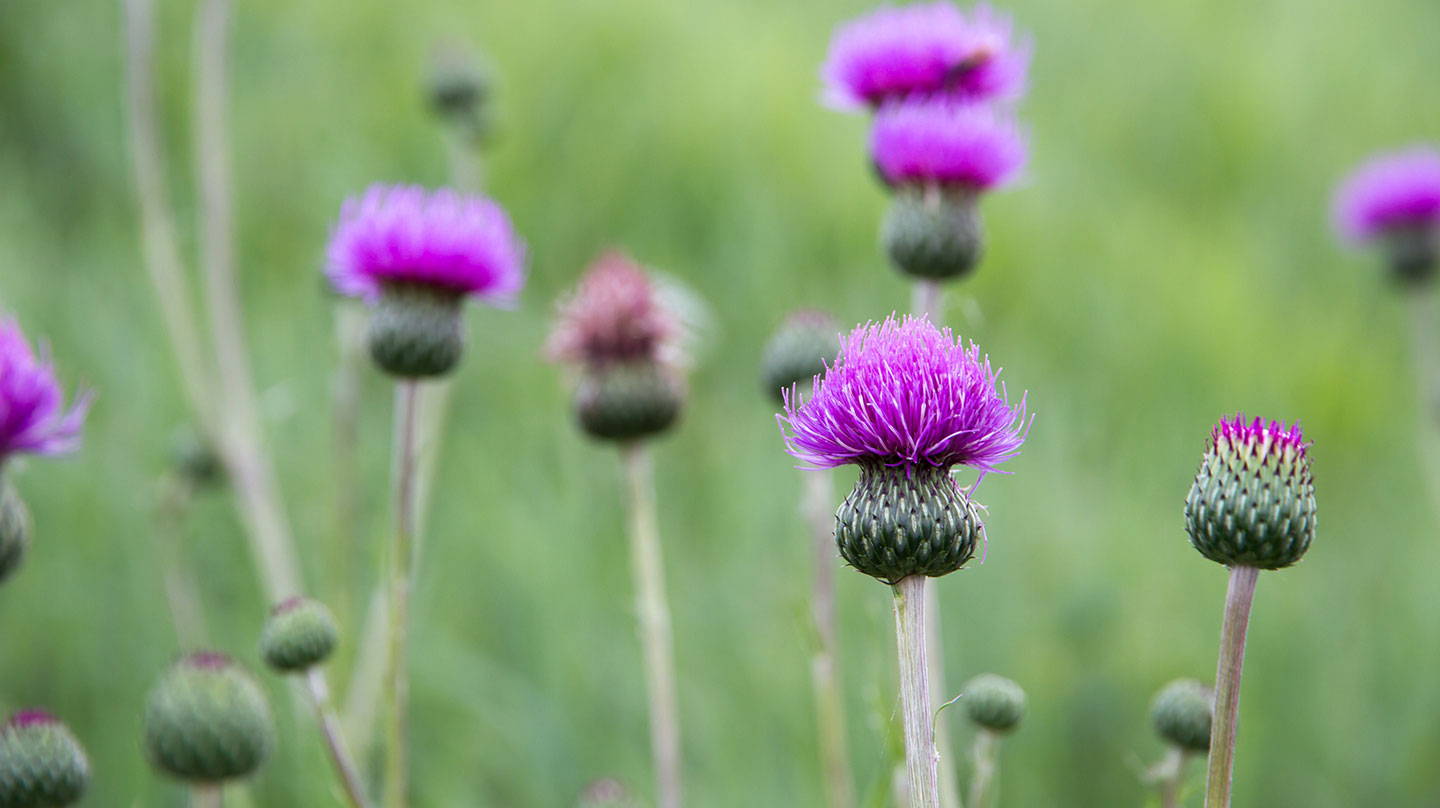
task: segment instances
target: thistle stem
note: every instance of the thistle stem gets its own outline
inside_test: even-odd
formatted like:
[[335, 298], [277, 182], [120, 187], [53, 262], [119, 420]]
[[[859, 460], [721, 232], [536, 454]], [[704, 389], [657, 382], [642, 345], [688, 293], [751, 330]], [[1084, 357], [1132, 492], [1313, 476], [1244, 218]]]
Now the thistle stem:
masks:
[[893, 586], [906, 757], [912, 808], [936, 808], [940, 805], [939, 796], [938, 752], [936, 748], [930, 691], [925, 629], [925, 593], [927, 578], [913, 574], [902, 579]]
[[388, 665], [389, 685], [386, 691], [385, 808], [404, 808], [408, 801], [408, 615], [414, 553], [416, 458], [416, 414], [419, 395], [419, 382], [407, 379], [396, 382], [396, 397], [394, 459], [394, 509], [395, 529], [390, 548], [390, 628]]
[[1208, 778], [1205, 806], [1209, 808], [1228, 808], [1230, 801], [1242, 669], [1250, 612], [1259, 569], [1247, 566], [1234, 566], [1231, 572], [1221, 633], [1215, 692], [1216, 699], [1210, 746]]
[[195, 649], [206, 646], [207, 632], [202, 600], [192, 572], [183, 561], [183, 523], [193, 492], [191, 485], [183, 480], [167, 475], [161, 479], [156, 509], [157, 529], [155, 533], [165, 591], [178, 641], [183, 649]]
[[1416, 382], [1421, 401], [1421, 410], [1426, 425], [1433, 428], [1440, 419], [1440, 328], [1437, 324], [1436, 302], [1432, 295], [1416, 291], [1408, 294], [1411, 313], [1411, 332]]
[[973, 770], [969, 801], [972, 808], [983, 808], [990, 791], [998, 766], [998, 737], [992, 732], [982, 728], [977, 734], [972, 752]]
[[224, 801], [223, 784], [211, 784], [197, 785], [192, 788], [192, 798], [191, 803], [194, 808], [223, 808]]
[[631, 443], [621, 449], [628, 491], [630, 516], [630, 545], [637, 600], [637, 612], [645, 664], [658, 808], [679, 808], [682, 804], [681, 752], [670, 612], [664, 588], [663, 560], [659, 538], [652, 465], [648, 451], [642, 444]]
[[1152, 781], [1157, 786], [1162, 808], [1179, 808], [1179, 791], [1188, 757], [1187, 753], [1178, 747], [1171, 746], [1162, 760], [1151, 772]]
[[811, 607], [817, 641], [811, 663], [827, 803], [832, 808], [851, 808], [855, 803], [853, 780], [846, 747], [843, 701], [836, 663], [838, 635], [835, 610], [834, 577], [835, 560], [833, 475], [828, 469], [805, 472], [805, 510], [811, 533], [813, 578]]
[[360, 777], [347, 748], [331, 701], [326, 681], [317, 668], [310, 668], [305, 675], [306, 683], [335, 772], [344, 790], [351, 808], [370, 808]]
[[934, 324], [941, 325], [943, 320], [943, 288], [938, 281], [929, 279], [916, 279], [912, 288], [912, 300], [911, 311], [917, 317], [924, 315]]

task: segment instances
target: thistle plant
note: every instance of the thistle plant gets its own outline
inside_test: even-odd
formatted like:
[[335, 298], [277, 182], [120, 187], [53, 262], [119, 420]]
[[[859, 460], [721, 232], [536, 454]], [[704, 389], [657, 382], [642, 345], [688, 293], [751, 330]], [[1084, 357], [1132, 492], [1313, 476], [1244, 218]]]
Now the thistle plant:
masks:
[[464, 348], [463, 302], [471, 297], [496, 305], [510, 305], [524, 284], [524, 249], [503, 210], [491, 200], [443, 189], [430, 193], [419, 187], [374, 185], [360, 197], [346, 200], [327, 247], [327, 275], [338, 292], [360, 298], [372, 306], [368, 328], [368, 346], [374, 363], [396, 380], [394, 511], [395, 527], [389, 549], [389, 636], [386, 741], [385, 807], [401, 808], [408, 802], [408, 619], [416, 542], [417, 405], [420, 381], [449, 374], [459, 362]]
[[[826, 794], [830, 808], [847, 808], [855, 804], [854, 785], [846, 745], [843, 694], [836, 665], [838, 631], [835, 617], [833, 515], [833, 476], [827, 469], [805, 473], [805, 494], [801, 509], [810, 523], [812, 576], [811, 613], [815, 631], [815, 644], [811, 664]], [[794, 395], [800, 383], [810, 383], [823, 373], [839, 352], [838, 323], [826, 312], [802, 309], [789, 316], [767, 343], [761, 361], [761, 387], [782, 408], [787, 395]]]
[[968, 466], [983, 476], [1019, 453], [1026, 432], [1025, 401], [1011, 405], [988, 361], [972, 343], [967, 349], [947, 330], [938, 330], [924, 318], [891, 319], [858, 327], [842, 340], [838, 360], [803, 399], [790, 396], [779, 419], [789, 453], [812, 468], [858, 465], [859, 479], [836, 513], [835, 536], [841, 555], [850, 566], [890, 585], [893, 590], [911, 803], [918, 808], [933, 808], [939, 804], [939, 775], [927, 661], [925, 593], [927, 578], [944, 576], [965, 566], [985, 537], [979, 507], [950, 474], [953, 466]]
[[0, 808], [61, 808], [75, 803], [84, 795], [91, 777], [90, 765], [84, 749], [64, 724], [48, 712], [33, 709], [15, 712], [0, 730]]
[[678, 808], [683, 802], [680, 734], [670, 610], [665, 591], [663, 561], [656, 508], [652, 465], [646, 442], [666, 432], [676, 421], [684, 404], [685, 388], [681, 374], [680, 321], [659, 301], [653, 281], [641, 267], [624, 254], [613, 251], [600, 257], [581, 279], [575, 293], [559, 305], [559, 317], [546, 345], [547, 357], [571, 366], [579, 375], [572, 399], [575, 418], [581, 429], [591, 437], [620, 447], [628, 498], [630, 522], [630, 548], [649, 704], [651, 740], [656, 782], [656, 804], [661, 808]]
[[1180, 789], [1190, 760], [1194, 755], [1207, 753], [1210, 748], [1214, 712], [1215, 696], [1212, 690], [1194, 679], [1178, 679], [1167, 684], [1152, 700], [1150, 714], [1152, 726], [1168, 748], [1165, 757], [1145, 773], [1145, 780], [1157, 788], [1163, 808], [1178, 808]]
[[1280, 421], [1247, 420], [1243, 415], [1221, 420], [1214, 429], [1184, 507], [1186, 528], [1193, 546], [1207, 558], [1231, 569], [1220, 641], [1206, 799], [1206, 808], [1226, 808], [1229, 804], [1238, 719], [1240, 684], [1251, 605], [1259, 571], [1284, 569], [1297, 563], [1311, 546], [1316, 526], [1316, 505], [1307, 448], [1298, 423], [1287, 429]]
[[55, 455], [71, 451], [79, 445], [81, 429], [91, 401], [90, 394], [81, 394], [67, 407], [53, 367], [45, 353], [36, 354], [14, 320], [0, 318], [0, 583], [12, 575], [23, 561], [31, 543], [32, 519], [29, 511], [7, 474], [10, 459], [22, 454]]
[[984, 808], [994, 789], [992, 785], [997, 774], [999, 745], [1002, 737], [1014, 731], [1025, 714], [1027, 701], [1023, 689], [1015, 681], [993, 674], [980, 674], [966, 683], [962, 689], [961, 705], [966, 715], [978, 729], [972, 752], [973, 771], [969, 799], [970, 808]]

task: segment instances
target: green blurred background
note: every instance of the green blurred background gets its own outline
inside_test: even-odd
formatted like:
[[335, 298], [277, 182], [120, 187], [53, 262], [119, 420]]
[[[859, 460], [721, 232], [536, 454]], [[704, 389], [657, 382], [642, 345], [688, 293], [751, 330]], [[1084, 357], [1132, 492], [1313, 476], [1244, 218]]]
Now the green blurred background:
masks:
[[[552, 303], [602, 247], [617, 243], [691, 285], [714, 309], [684, 426], [656, 447], [661, 517], [674, 611], [688, 791], [694, 806], [820, 805], [804, 611], [809, 566], [795, 472], [754, 372], [765, 336], [794, 306], [827, 306], [852, 323], [908, 306], [908, 287], [879, 256], [875, 230], [886, 200], [865, 165], [865, 121], [820, 108], [816, 75], [833, 25], [868, 8], [867, 1], [536, 0], [520, 3], [247, 0], [235, 9], [232, 133], [247, 328], [287, 504], [315, 594], [334, 599], [337, 539], [368, 569], [386, 527], [390, 385], [367, 368], [358, 456], [365, 497], [361, 535], [337, 538], [330, 399], [336, 306], [320, 280], [323, 243], [342, 198], [375, 180], [445, 183], [445, 140], [419, 89], [437, 42], [483, 51], [499, 77], [500, 137], [486, 153], [487, 190], [507, 206], [530, 245], [532, 275], [519, 311], [471, 310], [472, 347], [460, 374], [417, 588], [414, 684], [417, 806], [568, 806], [592, 779], [611, 776], [649, 793], [648, 743], [615, 452], [585, 441], [570, 424], [562, 375], [538, 358]], [[1370, 261], [1335, 247], [1326, 222], [1331, 184], [1367, 153], [1440, 134], [1440, 6], [1433, 2], [1010, 0], [1004, 6], [1036, 40], [1031, 93], [1022, 108], [1034, 152], [1026, 183], [985, 203], [993, 251], [952, 302], [948, 320], [1002, 363], [1011, 391], [1028, 390], [1036, 419], [1023, 455], [983, 486], [991, 541], [987, 563], [941, 581], [950, 681], [993, 669], [1026, 686], [1032, 712], [1003, 750], [1001, 803], [1010, 806], [1143, 805], [1134, 767], [1161, 754], [1146, 721], [1150, 695], [1177, 675], [1212, 679], [1226, 573], [1188, 547], [1180, 509], [1211, 423], [1233, 410], [1302, 421], [1313, 447], [1321, 530], [1302, 566], [1261, 578], [1252, 622], [1236, 775], [1237, 806], [1440, 805], [1440, 640], [1437, 521], [1427, 497], [1405, 304]], [[155, 555], [154, 486], [187, 413], [141, 258], [123, 109], [120, 4], [2, 0], [0, 21], [0, 306], [50, 343], [64, 379], [99, 391], [80, 454], [16, 468], [16, 481], [37, 517], [37, 540], [24, 569], [0, 590], [0, 707], [46, 705], [71, 723], [94, 757], [90, 806], [179, 805], [184, 793], [150, 773], [138, 744], [140, 707], [151, 680], [177, 653]], [[862, 790], [887, 776], [897, 723], [889, 592], [871, 579], [842, 570], [839, 589], [851, 754]], [[264, 605], [229, 496], [202, 497], [187, 522], [188, 550], [203, 586], [215, 643], [251, 663]], [[172, 182], [188, 258], [194, 252], [189, 3], [163, 0], [159, 67]], [[281, 752], [253, 783], [257, 806], [336, 805], [316, 732], [278, 678], [262, 673], [280, 713]]]

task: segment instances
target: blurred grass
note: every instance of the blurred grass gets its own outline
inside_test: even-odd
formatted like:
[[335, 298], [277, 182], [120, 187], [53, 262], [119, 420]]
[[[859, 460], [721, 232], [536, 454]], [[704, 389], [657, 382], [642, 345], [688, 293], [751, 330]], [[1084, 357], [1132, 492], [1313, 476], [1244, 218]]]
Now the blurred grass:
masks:
[[[232, 121], [247, 321], [291, 515], [317, 592], [334, 523], [328, 406], [333, 304], [318, 278], [322, 243], [342, 197], [377, 179], [443, 183], [444, 143], [417, 92], [430, 51], [443, 39], [483, 48], [499, 71], [503, 136], [488, 155], [488, 184], [530, 241], [533, 277], [518, 313], [475, 309], [417, 593], [415, 727], [418, 805], [568, 805], [589, 780], [607, 775], [648, 790], [648, 751], [615, 457], [570, 429], [560, 374], [537, 358], [552, 301], [601, 247], [616, 242], [694, 286], [718, 319], [683, 428], [658, 448], [661, 515], [675, 615], [689, 789], [695, 806], [820, 804], [803, 617], [807, 562], [796, 479], [752, 367], [768, 330], [792, 307], [821, 304], [856, 322], [906, 306], [907, 288], [879, 258], [874, 236], [884, 199], [865, 169], [863, 122], [819, 108], [815, 75], [832, 25], [867, 3], [665, 2], [392, 3], [252, 0], [236, 10]], [[1366, 152], [1440, 134], [1440, 86], [1433, 79], [1440, 6], [1423, 0], [1358, 4], [1013, 0], [1004, 5], [1037, 40], [1032, 92], [1023, 109], [1035, 153], [1026, 186], [986, 203], [993, 252], [963, 292], [976, 298], [984, 320], [949, 319], [1005, 366], [1011, 390], [1028, 390], [1037, 419], [1024, 455], [983, 487], [992, 541], [987, 564], [942, 582], [950, 681], [994, 669], [1026, 685], [1032, 714], [1003, 752], [1004, 805], [1140, 805], [1145, 798], [1126, 761], [1159, 756], [1145, 719], [1149, 696], [1173, 676], [1212, 677], [1225, 574], [1186, 546], [1179, 508], [1211, 422], [1234, 409], [1303, 421], [1314, 443], [1321, 535], [1300, 569], [1261, 577], [1247, 663], [1235, 791], [1244, 805], [1426, 805], [1440, 803], [1439, 628], [1433, 575], [1440, 551], [1416, 452], [1416, 412], [1403, 307], [1366, 261], [1336, 249], [1326, 229], [1330, 185]], [[81, 455], [19, 468], [16, 479], [37, 518], [37, 542], [23, 572], [0, 589], [0, 706], [46, 704], [71, 722], [93, 755], [93, 806], [178, 804], [181, 792], [150, 774], [138, 747], [139, 709], [152, 676], [176, 653], [154, 559], [152, 493], [169, 441], [187, 418], [139, 256], [121, 105], [118, 3], [77, 6], [11, 0], [0, 8], [0, 307], [49, 340], [64, 375], [100, 391]], [[885, 588], [847, 571], [839, 587], [852, 751], [862, 790], [888, 769], [881, 750], [894, 717], [892, 639]], [[228, 499], [213, 495], [195, 508], [192, 551], [218, 643], [252, 663], [262, 604]], [[266, 674], [283, 719], [281, 755], [255, 782], [257, 805], [334, 805], [315, 731]], [[182, 225], [191, 225], [188, 2], [161, 4], [165, 122]], [[355, 549], [367, 558], [384, 531], [389, 405], [386, 382], [368, 374], [360, 451], [368, 530]]]

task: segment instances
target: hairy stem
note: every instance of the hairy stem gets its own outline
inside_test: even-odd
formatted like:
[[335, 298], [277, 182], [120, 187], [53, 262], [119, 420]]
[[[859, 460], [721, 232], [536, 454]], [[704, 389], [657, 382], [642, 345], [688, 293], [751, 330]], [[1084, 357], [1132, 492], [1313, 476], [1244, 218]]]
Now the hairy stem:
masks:
[[664, 587], [663, 560], [658, 528], [652, 464], [648, 450], [642, 444], [634, 443], [621, 448], [629, 499], [631, 560], [636, 590], [636, 608], [644, 657], [650, 716], [651, 738], [656, 780], [656, 803], [659, 808], [679, 808], [682, 804], [681, 745], [670, 611]]
[[1211, 737], [1205, 808], [1228, 808], [1230, 801], [1242, 669], [1251, 607], [1259, 569], [1247, 566], [1232, 567], [1222, 627], [1215, 693], [1215, 711]]
[[1156, 786], [1161, 802], [1162, 808], [1179, 808], [1179, 793], [1188, 757], [1187, 753], [1178, 747], [1171, 746], [1162, 760], [1150, 773], [1151, 780]]
[[998, 737], [992, 732], [982, 728], [978, 733], [972, 750], [973, 772], [969, 798], [971, 808], [983, 808], [991, 791], [991, 786], [998, 767]]
[[203, 605], [194, 576], [183, 560], [184, 519], [193, 494], [191, 484], [167, 475], [161, 480], [156, 509], [156, 538], [166, 596], [178, 640], [183, 649], [191, 650], [205, 647], [207, 634]]
[[938, 326], [943, 324], [943, 288], [938, 281], [927, 279], [918, 279], [913, 282], [911, 312], [917, 317], [924, 315], [933, 323]]
[[414, 554], [416, 458], [416, 421], [420, 384], [413, 380], [400, 380], [396, 386], [394, 498], [395, 527], [390, 548], [390, 619], [385, 757], [385, 807], [404, 808], [408, 800], [408, 616]]
[[191, 794], [191, 803], [194, 808], [223, 808], [224, 802], [223, 784], [205, 784], [193, 786]]
[[830, 808], [851, 808], [855, 803], [854, 785], [847, 752], [842, 690], [837, 671], [837, 630], [835, 608], [834, 579], [836, 547], [833, 535], [835, 510], [832, 473], [827, 469], [805, 472], [805, 510], [811, 533], [813, 577], [811, 606], [817, 641], [811, 664], [827, 801]]
[[336, 776], [341, 784], [351, 808], [370, 808], [358, 771], [349, 753], [330, 699], [328, 687], [318, 668], [312, 668], [305, 673], [306, 683]]
[[913, 575], [902, 579], [893, 586], [906, 757], [912, 808], [939, 808], [938, 753], [936, 749], [927, 657], [925, 626], [925, 592], [927, 580], [924, 576]]

